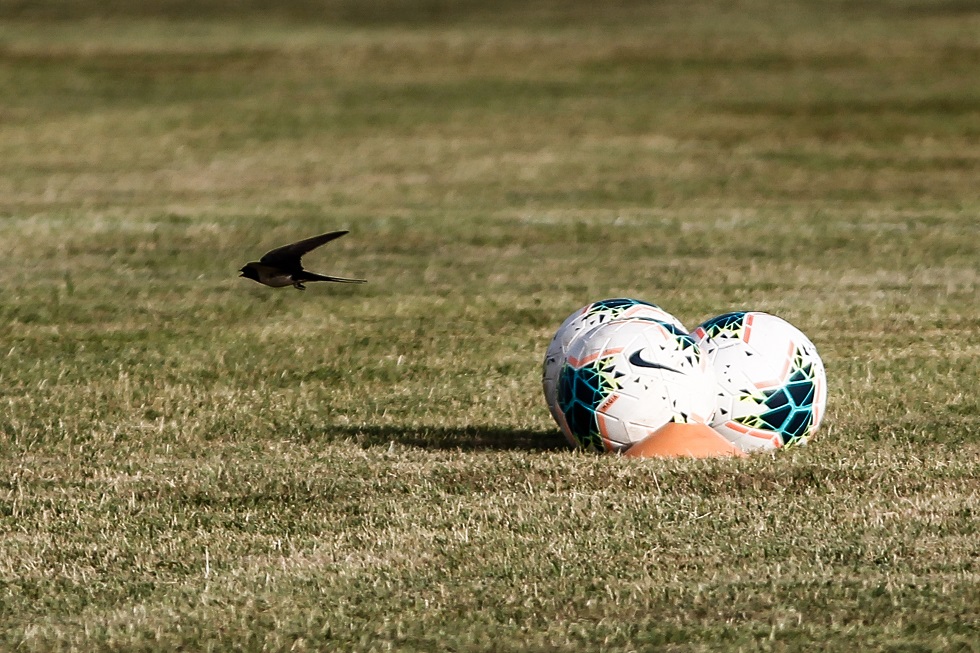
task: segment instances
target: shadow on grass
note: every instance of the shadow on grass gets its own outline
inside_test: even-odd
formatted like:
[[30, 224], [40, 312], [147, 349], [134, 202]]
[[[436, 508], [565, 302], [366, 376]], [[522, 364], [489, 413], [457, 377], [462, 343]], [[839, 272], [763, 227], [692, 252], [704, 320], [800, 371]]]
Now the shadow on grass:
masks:
[[332, 432], [337, 435], [350, 437], [364, 447], [387, 445], [392, 442], [398, 444], [426, 449], [495, 450], [557, 451], [568, 449], [568, 444], [558, 430], [534, 430], [479, 426], [471, 426], [455, 428], [427, 426], [360, 425], [335, 427]]

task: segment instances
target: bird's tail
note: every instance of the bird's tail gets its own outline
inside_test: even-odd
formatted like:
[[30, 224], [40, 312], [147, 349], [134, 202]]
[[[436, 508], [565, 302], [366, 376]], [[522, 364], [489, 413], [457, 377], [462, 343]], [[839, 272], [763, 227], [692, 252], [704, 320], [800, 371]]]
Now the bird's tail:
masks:
[[293, 275], [293, 278], [300, 282], [311, 281], [324, 281], [344, 283], [365, 283], [366, 279], [356, 279], [322, 275], [315, 273], [304, 271], [298, 275]]

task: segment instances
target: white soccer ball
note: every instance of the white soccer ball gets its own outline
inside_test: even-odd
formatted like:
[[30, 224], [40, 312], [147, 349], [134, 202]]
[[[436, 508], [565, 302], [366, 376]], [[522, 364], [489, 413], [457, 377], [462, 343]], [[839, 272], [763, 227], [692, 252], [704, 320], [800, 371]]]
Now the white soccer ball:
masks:
[[827, 393], [827, 383], [825, 369], [814, 345], [801, 331], [785, 320], [765, 312], [742, 311], [723, 314], [705, 321], [693, 333], [714, 369], [718, 409], [710, 426], [743, 451], [769, 450], [789, 445], [806, 443], [818, 428], [825, 412]]
[[565, 319], [555, 334], [545, 354], [542, 372], [542, 385], [546, 403], [554, 419], [558, 420], [558, 410], [556, 400], [556, 385], [558, 375], [565, 361], [565, 356], [572, 342], [580, 335], [601, 324], [615, 320], [636, 317], [650, 318], [671, 324], [681, 331], [688, 331], [678, 319], [657, 305], [637, 299], [627, 298], [610, 298], [591, 303], [575, 311]]
[[602, 451], [620, 451], [641, 440], [668, 422], [710, 423], [714, 413], [713, 378], [706, 358], [693, 337], [673, 324], [646, 318], [626, 318], [600, 324], [573, 341], [557, 378], [557, 421], [567, 439], [575, 446]]

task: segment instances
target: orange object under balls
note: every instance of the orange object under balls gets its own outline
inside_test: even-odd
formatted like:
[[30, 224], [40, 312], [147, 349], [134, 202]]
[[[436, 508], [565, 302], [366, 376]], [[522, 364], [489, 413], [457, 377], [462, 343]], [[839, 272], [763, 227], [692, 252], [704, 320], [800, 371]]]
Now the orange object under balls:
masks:
[[658, 429], [642, 440], [632, 445], [623, 455], [627, 457], [691, 457], [698, 458], [731, 456], [736, 457], [743, 457], [747, 455], [705, 424], [691, 424], [670, 422]]

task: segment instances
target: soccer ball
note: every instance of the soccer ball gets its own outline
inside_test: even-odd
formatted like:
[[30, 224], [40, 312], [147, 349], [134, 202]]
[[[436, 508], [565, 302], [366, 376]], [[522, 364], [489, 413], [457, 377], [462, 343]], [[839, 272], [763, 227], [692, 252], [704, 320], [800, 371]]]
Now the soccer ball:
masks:
[[575, 446], [601, 451], [619, 451], [644, 438], [668, 422], [709, 423], [714, 413], [713, 379], [707, 360], [693, 336], [670, 323], [646, 318], [628, 318], [600, 324], [573, 341], [557, 379], [557, 421], [567, 439]]
[[767, 313], [742, 311], [723, 314], [708, 320], [697, 327], [693, 333], [714, 369], [717, 399], [717, 410], [711, 426], [734, 445], [747, 452], [805, 443], [816, 431], [825, 412], [827, 389], [825, 369], [814, 345], [801, 331], [783, 319]]
[[654, 319], [671, 324], [681, 331], [687, 331], [683, 324], [675, 317], [655, 304], [632, 298], [610, 298], [591, 303], [579, 309], [566, 318], [556, 332], [545, 354], [542, 373], [542, 385], [547, 405], [554, 419], [558, 421], [558, 413], [556, 389], [557, 377], [563, 366], [568, 348], [577, 337], [598, 325], [618, 319], [634, 317], [642, 317]]

